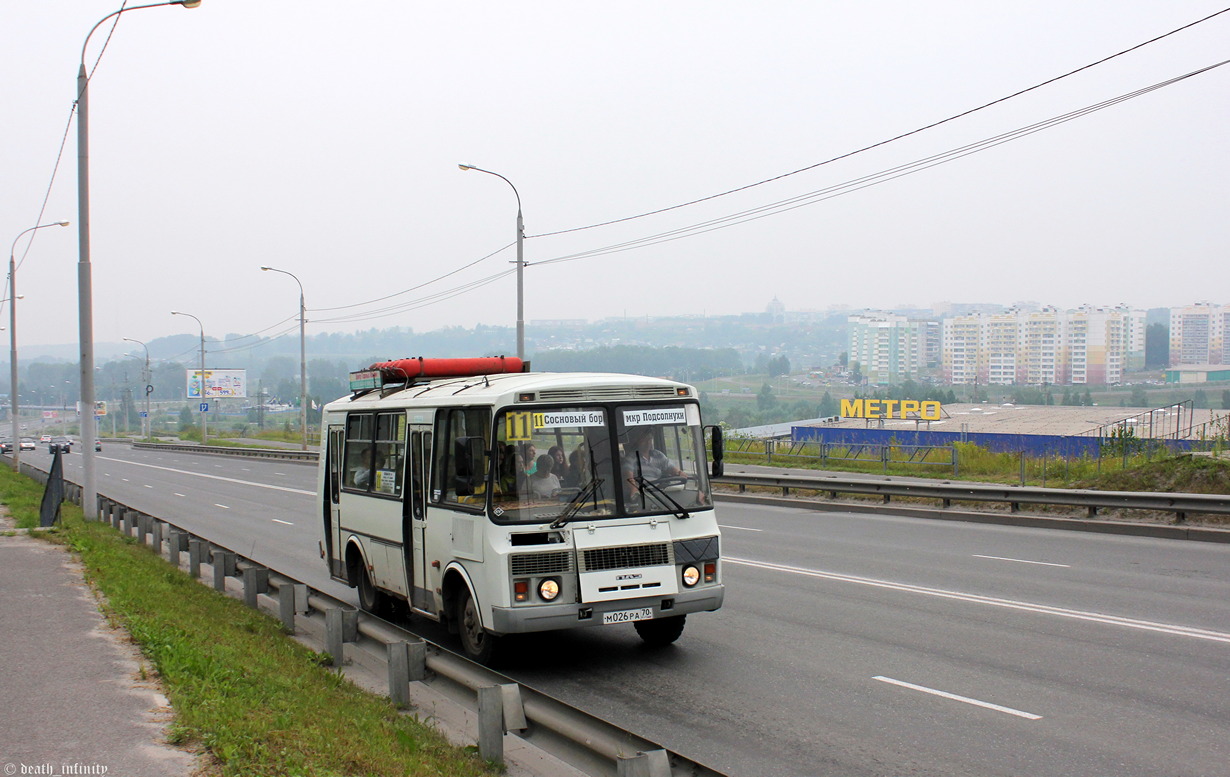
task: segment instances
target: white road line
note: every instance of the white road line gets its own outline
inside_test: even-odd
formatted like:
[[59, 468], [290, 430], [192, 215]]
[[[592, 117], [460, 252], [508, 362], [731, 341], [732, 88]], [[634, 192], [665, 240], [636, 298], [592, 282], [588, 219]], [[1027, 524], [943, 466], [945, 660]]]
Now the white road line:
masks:
[[290, 522], [285, 521], [278, 519], [272, 519], [273, 522], [275, 522], [290, 526], [293, 526], [294, 524]]
[[858, 584], [899, 591], [1036, 613], [1200, 639], [1230, 644], [1230, 633], [1124, 617], [1101, 613], [1064, 608], [1029, 602], [980, 595], [822, 571], [726, 556], [723, 561], [729, 563], [823, 579]]
[[178, 497], [185, 497], [185, 494], [184, 494], [176, 492], [173, 494]]
[[883, 682], [949, 699], [1032, 720], [1040, 720], [1041, 716], [1007, 707], [922, 686], [882, 676], [875, 676], [873, 679]]
[[144, 487], [148, 489], [152, 489], [153, 487], [153, 486], [148, 484], [144, 484]]
[[1000, 557], [977, 554], [973, 554], [973, 557], [987, 559], [1008, 561], [1027, 564], [1066, 568], [1070, 568], [1070, 565], [1020, 559], [1004, 557]]
[[116, 459], [107, 459], [107, 460], [129, 465], [143, 467], [186, 475], [256, 487], [311, 496], [315, 496], [316, 492], [312, 490], [299, 489], [220, 476], [187, 470], [178, 469], [139, 462]]
[[230, 507], [229, 506], [217, 503], [214, 503], [214, 506], [217, 507], [224, 509], [230, 509]]
[[730, 525], [720, 525], [720, 528], [725, 529], [731, 529], [747, 531], [756, 532], [761, 532], [765, 530], [756, 528], [743, 527]]

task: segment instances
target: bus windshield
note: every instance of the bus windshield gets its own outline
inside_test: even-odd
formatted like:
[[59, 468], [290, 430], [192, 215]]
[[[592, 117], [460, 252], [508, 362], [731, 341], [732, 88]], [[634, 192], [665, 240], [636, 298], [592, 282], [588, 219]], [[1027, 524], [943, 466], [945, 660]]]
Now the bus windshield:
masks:
[[502, 522], [553, 522], [647, 514], [671, 514], [685, 518], [689, 510], [709, 507], [711, 503], [699, 409], [694, 403], [650, 406], [573, 407], [545, 410], [505, 410], [496, 417], [491, 506], [493, 519]]
[[600, 407], [571, 407], [547, 410], [505, 410], [496, 419], [491, 515], [497, 520], [515, 522], [550, 522], [569, 512], [581, 519], [616, 515], [617, 480], [611, 450], [609, 411]]
[[694, 403], [668, 406], [621, 406], [616, 409], [616, 425], [620, 450], [621, 484], [625, 512], [630, 515], [668, 513], [686, 518], [687, 511], [709, 506], [711, 502], [699, 409]]

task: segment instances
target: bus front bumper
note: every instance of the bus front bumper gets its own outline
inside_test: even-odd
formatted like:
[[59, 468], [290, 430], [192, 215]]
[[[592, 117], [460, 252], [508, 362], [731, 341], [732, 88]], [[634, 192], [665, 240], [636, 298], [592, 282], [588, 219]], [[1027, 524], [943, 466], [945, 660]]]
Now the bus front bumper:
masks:
[[590, 603], [576, 603], [549, 605], [525, 605], [514, 607], [493, 607], [491, 630], [498, 634], [522, 633], [604, 625], [604, 616], [610, 613], [635, 614], [619, 618], [618, 622], [628, 622], [635, 619], [645, 610], [651, 610], [653, 618], [664, 618], [698, 612], [713, 611], [721, 607], [724, 597], [724, 585], [718, 584], [691, 591], [683, 591], [670, 597], [650, 597]]

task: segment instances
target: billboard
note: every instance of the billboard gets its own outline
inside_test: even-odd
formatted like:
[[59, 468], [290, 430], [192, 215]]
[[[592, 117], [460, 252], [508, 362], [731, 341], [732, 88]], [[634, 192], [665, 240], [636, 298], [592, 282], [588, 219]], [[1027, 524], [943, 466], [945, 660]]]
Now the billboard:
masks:
[[[231, 398], [247, 398], [246, 369], [233, 369], [205, 370], [203, 382], [201, 378], [201, 370], [186, 370], [186, 395], [188, 399]], [[202, 395], [202, 382], [204, 386], [204, 392]]]

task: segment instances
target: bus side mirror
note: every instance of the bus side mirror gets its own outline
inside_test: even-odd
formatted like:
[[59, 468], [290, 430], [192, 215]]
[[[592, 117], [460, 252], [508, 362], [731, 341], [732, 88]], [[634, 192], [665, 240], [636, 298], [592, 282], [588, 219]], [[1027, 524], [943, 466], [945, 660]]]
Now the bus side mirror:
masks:
[[724, 440], [722, 430], [718, 425], [709, 427], [711, 434], [711, 450], [712, 460], [711, 475], [714, 477], [722, 477], [724, 473]]

